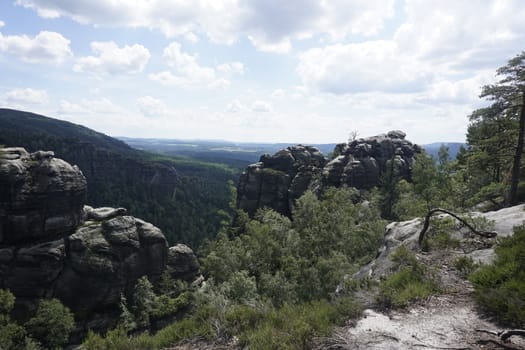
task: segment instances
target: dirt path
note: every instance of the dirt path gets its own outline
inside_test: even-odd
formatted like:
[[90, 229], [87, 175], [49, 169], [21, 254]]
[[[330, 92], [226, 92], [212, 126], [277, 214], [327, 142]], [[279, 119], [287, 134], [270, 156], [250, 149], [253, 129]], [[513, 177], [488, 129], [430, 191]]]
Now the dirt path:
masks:
[[[334, 337], [338, 339], [338, 345], [334, 344], [333, 349], [375, 349], [379, 350], [432, 349], [505, 349], [505, 347], [497, 346], [498, 340], [495, 336], [475, 331], [479, 329], [499, 330], [497, 326], [486, 320], [481, 319], [475, 310], [473, 303], [465, 300], [457, 301], [450, 295], [431, 297], [424, 305], [418, 305], [405, 312], [394, 312], [388, 315], [371, 310], [365, 310], [365, 317], [358, 321], [355, 327], [344, 328], [337, 331]], [[509, 349], [525, 349], [525, 341], [514, 336], [510, 343], [504, 344]]]
[[477, 312], [473, 296], [473, 286], [453, 266], [453, 261], [459, 256], [466, 255], [461, 251], [446, 250], [432, 253], [419, 253], [415, 255], [419, 262], [433, 269], [441, 282], [442, 294], [433, 296], [410, 306], [407, 310], [395, 311], [384, 313], [370, 309], [365, 310], [364, 317], [351, 326], [338, 329], [330, 339], [325, 339], [318, 348], [326, 350], [345, 349], [374, 349], [381, 350], [430, 349], [434, 350], [447, 349], [525, 349], [525, 339], [515, 336], [510, 338], [510, 342], [503, 344], [495, 335], [477, 331], [481, 329], [496, 331], [502, 330], [499, 326], [484, 318]]

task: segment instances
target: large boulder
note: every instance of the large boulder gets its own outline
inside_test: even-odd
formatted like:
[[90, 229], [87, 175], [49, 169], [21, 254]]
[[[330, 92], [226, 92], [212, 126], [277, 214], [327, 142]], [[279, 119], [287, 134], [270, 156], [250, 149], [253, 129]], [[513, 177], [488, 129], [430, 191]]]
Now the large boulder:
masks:
[[109, 217], [100, 221], [90, 221], [91, 217], [70, 236], [66, 238], [65, 244], [68, 248], [63, 271], [56, 282], [53, 293], [74, 311], [86, 311], [113, 305], [119, 302], [121, 293], [132, 287], [135, 281], [142, 276], [146, 275], [155, 279], [161, 275], [166, 266], [168, 247], [166, 239], [160, 230], [154, 226], [139, 219], [126, 215]]
[[192, 250], [186, 245], [182, 244], [178, 244], [168, 249], [167, 270], [171, 277], [175, 279], [193, 280], [198, 273], [200, 269], [200, 265], [196, 256]]
[[0, 150], [0, 244], [14, 244], [46, 239], [55, 239], [71, 233], [81, 223], [86, 190], [86, 180], [79, 168], [59, 159], [54, 158], [52, 152], [37, 152], [29, 154], [22, 148], [5, 148]]
[[259, 162], [251, 165], [241, 174], [237, 190], [238, 195], [237, 200], [238, 207], [253, 215], [257, 209], [265, 207], [272, 208], [285, 215], [290, 215], [294, 201], [304, 193], [316, 175], [320, 176], [321, 170], [327, 160], [316, 147], [298, 145], [281, 150], [273, 155], [266, 154], [262, 155]]

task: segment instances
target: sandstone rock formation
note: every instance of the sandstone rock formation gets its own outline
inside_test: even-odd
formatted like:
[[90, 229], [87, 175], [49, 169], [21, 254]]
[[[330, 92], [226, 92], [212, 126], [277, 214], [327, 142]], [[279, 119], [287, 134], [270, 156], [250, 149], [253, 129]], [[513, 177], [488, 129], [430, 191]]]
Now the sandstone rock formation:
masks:
[[117, 307], [121, 294], [132, 287], [137, 279], [145, 275], [155, 279], [166, 270], [175, 278], [193, 281], [199, 271], [199, 264], [191, 249], [182, 245], [169, 248], [163, 233], [151, 224], [127, 215], [125, 208], [92, 208], [84, 205], [86, 182], [81, 171], [47, 152], [28, 153], [22, 148], [0, 148], [0, 288], [9, 288], [17, 298], [19, 312], [23, 314], [25, 308], [31, 308], [39, 298], [57, 297], [76, 314], [78, 320], [89, 322], [91, 314]]
[[53, 239], [72, 232], [82, 221], [82, 208], [84, 203], [86, 191], [86, 180], [78, 168], [69, 164], [62, 160], [54, 158], [52, 153], [37, 152], [30, 154], [22, 148], [6, 148], [0, 150], [0, 244], [13, 244], [44, 239]]
[[334, 151], [334, 159], [329, 162], [323, 170], [323, 181], [325, 185], [337, 186], [346, 185], [360, 189], [369, 189], [378, 185], [382, 174], [391, 169], [394, 173], [402, 178], [410, 179], [413, 161], [416, 154], [421, 152], [421, 148], [405, 139], [405, 133], [401, 131], [391, 131], [386, 134], [379, 135], [367, 138], [355, 140], [347, 144], [338, 144]]
[[315, 178], [320, 176], [322, 168], [327, 160], [316, 147], [298, 145], [281, 150], [272, 156], [268, 154], [262, 155], [259, 162], [251, 165], [241, 174], [237, 190], [238, 195], [237, 202], [238, 207], [253, 215], [258, 208], [270, 207], [285, 215], [290, 215], [293, 201], [303, 194]]
[[369, 189], [378, 185], [381, 177], [386, 171], [391, 170], [401, 178], [410, 179], [415, 155], [421, 152], [421, 148], [405, 139], [405, 133], [401, 131], [391, 131], [386, 134], [355, 140], [349, 143], [338, 144], [334, 149], [333, 158], [330, 162], [314, 147], [300, 145], [286, 148], [276, 153], [272, 156], [266, 154], [261, 157], [259, 162], [251, 165], [242, 173], [237, 190], [237, 207], [253, 215], [258, 208], [269, 207], [285, 215], [290, 215], [294, 201], [303, 194], [308, 188], [315, 189], [325, 186], [334, 186], [338, 187], [344, 185], [361, 189]]

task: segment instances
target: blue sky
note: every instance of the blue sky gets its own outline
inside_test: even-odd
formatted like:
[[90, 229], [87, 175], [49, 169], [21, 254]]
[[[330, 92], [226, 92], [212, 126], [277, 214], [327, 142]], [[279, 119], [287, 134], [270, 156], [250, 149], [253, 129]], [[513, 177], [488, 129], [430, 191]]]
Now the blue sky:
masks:
[[464, 140], [470, 111], [487, 103], [478, 99], [481, 85], [493, 82], [496, 69], [525, 48], [525, 7], [522, 0], [354, 0], [74, 0], [4, 0], [0, 4], [0, 106], [26, 110], [81, 124], [113, 136], [232, 140], [236, 141], [316, 143], [345, 141], [353, 130], [363, 137], [398, 129], [404, 130], [410, 140], [420, 143]]

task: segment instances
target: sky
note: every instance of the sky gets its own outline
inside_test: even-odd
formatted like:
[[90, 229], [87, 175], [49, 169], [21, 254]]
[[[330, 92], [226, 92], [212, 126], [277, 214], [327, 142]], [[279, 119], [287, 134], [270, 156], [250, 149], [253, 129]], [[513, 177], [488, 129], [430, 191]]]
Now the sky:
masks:
[[20, 109], [84, 125], [112, 136], [269, 142], [326, 143], [345, 142], [355, 131], [360, 138], [398, 129], [405, 131], [409, 140], [418, 143], [464, 141], [470, 112], [488, 103], [478, 98], [482, 86], [496, 81], [495, 70], [525, 49], [525, 2], [520, 0], [140, 0], [0, 0], [0, 107]]

